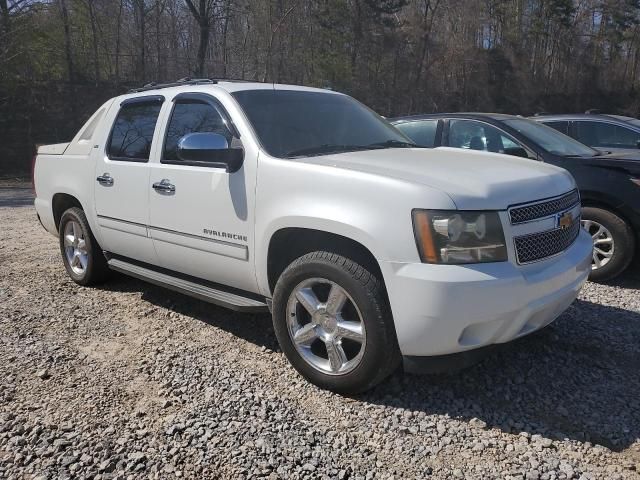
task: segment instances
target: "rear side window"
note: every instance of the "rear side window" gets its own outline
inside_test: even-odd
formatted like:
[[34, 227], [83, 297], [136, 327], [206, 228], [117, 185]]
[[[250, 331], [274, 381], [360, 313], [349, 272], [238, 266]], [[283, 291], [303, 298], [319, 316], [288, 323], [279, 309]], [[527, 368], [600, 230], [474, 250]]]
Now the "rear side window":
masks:
[[173, 161], [179, 161], [177, 154], [177, 145], [179, 140], [184, 136], [190, 133], [197, 133], [208, 132], [220, 134], [226, 138], [228, 143], [231, 144], [233, 136], [220, 112], [215, 107], [210, 104], [196, 101], [181, 101], [176, 103], [169, 121], [162, 160]]
[[640, 133], [624, 127], [603, 122], [587, 121], [576, 122], [577, 139], [581, 142], [593, 147], [625, 148], [630, 149], [638, 148], [640, 141]]
[[566, 135], [569, 135], [569, 122], [567, 121], [551, 121], [547, 122], [542, 122], [546, 125], [553, 128]]
[[438, 120], [426, 120], [422, 121], [413, 121], [394, 125], [405, 134], [419, 146], [428, 147], [433, 147], [435, 144]]
[[144, 162], [148, 161], [155, 128], [162, 104], [155, 96], [155, 100], [147, 101], [138, 101], [123, 104], [114, 123], [108, 147], [108, 158], [115, 160]]

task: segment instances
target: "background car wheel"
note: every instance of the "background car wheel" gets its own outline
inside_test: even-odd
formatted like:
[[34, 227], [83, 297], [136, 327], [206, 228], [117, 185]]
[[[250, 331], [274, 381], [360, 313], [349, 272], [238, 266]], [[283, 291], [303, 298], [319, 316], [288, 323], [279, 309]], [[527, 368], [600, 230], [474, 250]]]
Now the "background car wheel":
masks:
[[635, 249], [635, 240], [632, 228], [622, 219], [610, 211], [593, 207], [585, 207], [582, 211], [582, 227], [592, 236], [594, 243], [592, 270], [589, 279], [593, 281], [603, 281], [611, 279], [623, 272], [632, 261]]
[[273, 300], [273, 324], [280, 345], [287, 358], [300, 374], [319, 387], [345, 394], [353, 394], [367, 390], [380, 382], [396, 369], [400, 361], [400, 355], [392, 319], [384, 291], [379, 279], [364, 267], [342, 256], [327, 252], [317, 251], [300, 257], [287, 267], [277, 282]]
[[76, 283], [86, 286], [102, 282], [107, 278], [110, 272], [105, 258], [89, 227], [85, 214], [80, 208], [75, 207], [67, 210], [62, 215], [59, 226], [59, 233], [60, 247], [64, 265], [69, 275]]

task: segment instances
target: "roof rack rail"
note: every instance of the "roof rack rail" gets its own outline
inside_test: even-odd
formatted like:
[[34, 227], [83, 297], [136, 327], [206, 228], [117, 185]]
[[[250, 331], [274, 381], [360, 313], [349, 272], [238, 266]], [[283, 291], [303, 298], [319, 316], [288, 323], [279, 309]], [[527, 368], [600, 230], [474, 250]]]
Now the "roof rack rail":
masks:
[[216, 78], [212, 79], [208, 78], [196, 78], [184, 77], [174, 82], [168, 83], [159, 83], [151, 82], [144, 85], [142, 87], [130, 89], [127, 93], [134, 93], [178, 86], [191, 85], [214, 84], [224, 81], [225, 82], [249, 82], [250, 80], [224, 78]]

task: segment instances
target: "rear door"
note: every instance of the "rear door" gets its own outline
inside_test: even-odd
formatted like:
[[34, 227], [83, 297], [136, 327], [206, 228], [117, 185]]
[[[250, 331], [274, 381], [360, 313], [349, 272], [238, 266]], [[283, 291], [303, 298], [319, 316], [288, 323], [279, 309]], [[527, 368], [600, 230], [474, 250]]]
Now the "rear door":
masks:
[[418, 145], [424, 147], [428, 147], [430, 148], [440, 146], [440, 135], [442, 122], [436, 119], [426, 119], [422, 120], [418, 120], [404, 121], [393, 125], [400, 130]]
[[93, 152], [95, 156], [95, 206], [102, 248], [110, 252], [152, 264], [157, 264], [157, 257], [147, 228], [149, 212], [149, 191], [147, 187], [150, 175], [149, 160], [155, 142], [157, 124], [164, 97], [157, 95], [130, 98], [111, 108], [107, 123], [112, 125], [110, 132], [105, 132], [101, 144], [94, 147]]
[[[150, 198], [149, 230], [162, 267], [188, 275], [248, 291], [257, 291], [253, 262], [250, 254], [253, 243], [253, 210], [257, 168], [257, 147], [249, 142], [240, 143], [239, 135], [226, 109], [219, 99], [207, 93], [194, 92], [180, 94], [173, 98], [163, 135], [162, 149], [152, 163], [151, 174], [147, 187]], [[244, 164], [238, 171], [229, 174], [225, 169], [201, 162], [188, 162], [180, 160], [177, 155], [177, 143], [185, 134], [211, 132], [223, 135], [232, 148], [244, 148]]]

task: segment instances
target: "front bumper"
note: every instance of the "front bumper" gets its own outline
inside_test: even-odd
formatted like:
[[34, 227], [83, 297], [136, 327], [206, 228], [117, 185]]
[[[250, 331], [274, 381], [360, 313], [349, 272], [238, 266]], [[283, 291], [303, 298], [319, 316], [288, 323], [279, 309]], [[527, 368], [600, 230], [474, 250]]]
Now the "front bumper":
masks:
[[582, 230], [575, 242], [563, 254], [530, 265], [518, 266], [508, 262], [467, 265], [439, 265], [387, 262], [383, 267], [401, 353], [405, 356], [436, 356], [462, 352], [510, 341], [546, 326], [566, 310], [575, 299], [591, 271], [592, 241], [589, 235]]

